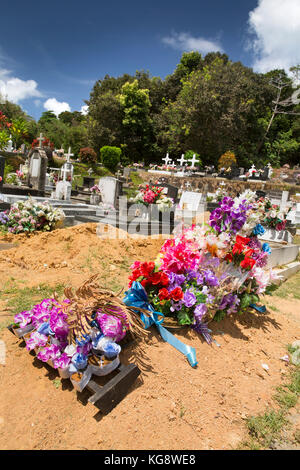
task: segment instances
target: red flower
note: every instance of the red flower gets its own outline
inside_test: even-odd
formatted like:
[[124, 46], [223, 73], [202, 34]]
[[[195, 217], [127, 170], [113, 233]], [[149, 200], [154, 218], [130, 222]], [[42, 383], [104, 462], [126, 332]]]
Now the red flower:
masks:
[[166, 287], [169, 285], [169, 278], [167, 274], [166, 273], [162, 273], [161, 276], [161, 284]]
[[149, 285], [149, 281], [145, 279], [141, 281], [141, 285], [145, 288]]
[[171, 291], [170, 295], [175, 302], [176, 300], [176, 302], [182, 299], [183, 297], [183, 292], [181, 288], [179, 287], [175, 288], [175, 289]]
[[225, 258], [226, 261], [231, 262], [232, 262], [233, 258], [232, 254], [230, 253], [228, 253]]
[[149, 277], [149, 276], [153, 271], [155, 266], [153, 262], [148, 262], [150, 263], [145, 262], [141, 264], [140, 269], [140, 275], [144, 276], [145, 277]]
[[169, 300], [170, 299], [170, 295], [167, 289], [165, 288], [164, 288], [160, 290], [158, 295], [160, 300], [161, 301], [165, 300]]
[[252, 269], [256, 262], [254, 259], [247, 257], [245, 257], [245, 258], [240, 264], [243, 269]]
[[153, 284], [153, 285], [157, 285], [161, 284], [161, 277], [162, 273], [160, 272], [155, 272], [157, 273], [153, 273], [149, 278], [149, 282]]
[[239, 243], [246, 245], [249, 243], [250, 239], [250, 238], [243, 237], [239, 235], [237, 235], [236, 238], [236, 242]]

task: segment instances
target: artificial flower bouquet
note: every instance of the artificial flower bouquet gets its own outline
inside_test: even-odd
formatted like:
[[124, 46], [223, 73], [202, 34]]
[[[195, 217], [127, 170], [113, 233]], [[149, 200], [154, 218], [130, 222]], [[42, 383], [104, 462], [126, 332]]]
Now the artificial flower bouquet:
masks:
[[162, 187], [154, 186], [150, 187], [147, 183], [145, 186], [139, 186], [139, 191], [133, 201], [138, 204], [142, 204], [147, 207], [153, 204], [157, 204], [158, 210], [164, 212], [171, 208], [174, 204], [173, 199], [166, 196], [163, 193], [164, 188]]
[[259, 300], [259, 295], [264, 293], [266, 289], [277, 277], [273, 271], [265, 269], [271, 249], [268, 244], [259, 242], [257, 235], [257, 226], [261, 227], [253, 215], [254, 209], [254, 195], [247, 193], [234, 200], [228, 197], [223, 198], [218, 207], [212, 212], [207, 226], [192, 226], [173, 238], [164, 243], [155, 262], [135, 262], [131, 267], [132, 273], [129, 279], [129, 290], [135, 281], [139, 282], [145, 290], [150, 303], [156, 311], [162, 312], [166, 317], [172, 317], [181, 325], [189, 325], [199, 333], [203, 334], [207, 341], [211, 342], [207, 323], [213, 320], [220, 320], [227, 316], [236, 312], [242, 313], [251, 305], [256, 304]]
[[56, 228], [62, 224], [65, 217], [64, 212], [59, 208], [54, 208], [47, 202], [38, 202], [31, 198], [25, 201], [18, 201], [11, 206], [10, 210], [2, 214], [0, 220], [0, 224], [6, 228], [10, 232], [15, 234], [22, 233], [30, 233], [36, 231], [50, 231]]
[[90, 190], [91, 193], [96, 195], [100, 195], [101, 193], [101, 192], [100, 188], [96, 185], [95, 185], [91, 187]]
[[49, 298], [34, 306], [29, 310], [15, 315], [12, 327], [15, 331], [19, 331], [18, 336], [24, 338], [27, 350], [35, 352], [38, 359], [57, 369], [61, 378], [69, 378], [78, 391], [82, 391], [89, 381], [92, 375], [107, 375], [119, 366], [120, 343], [129, 330], [139, 329], [129, 310], [112, 292], [101, 290], [93, 277], [82, 285], [74, 295], [71, 289], [65, 290], [69, 297], [59, 301], [55, 298]]
[[275, 229], [276, 231], [280, 231], [285, 230], [287, 222], [287, 214], [291, 211], [292, 207], [291, 205], [281, 209], [279, 205], [271, 204], [271, 201], [267, 199], [265, 203], [265, 217], [263, 223], [263, 225], [269, 228]]

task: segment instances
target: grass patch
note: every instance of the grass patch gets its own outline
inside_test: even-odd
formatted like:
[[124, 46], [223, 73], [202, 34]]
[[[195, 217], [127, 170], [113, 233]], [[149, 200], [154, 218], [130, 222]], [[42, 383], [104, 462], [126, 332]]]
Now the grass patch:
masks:
[[26, 287], [20, 288], [16, 282], [17, 281], [10, 281], [4, 285], [4, 286], [0, 291], [0, 298], [3, 300], [7, 300], [7, 305], [10, 309], [11, 313], [15, 314], [25, 310], [29, 310], [34, 305], [40, 302], [45, 298], [52, 297], [54, 292], [56, 292], [58, 296], [62, 295], [65, 287], [64, 284], [57, 284], [54, 286], [50, 286], [47, 284], [40, 284], [35, 287]]
[[[288, 411], [296, 406], [300, 393], [300, 366], [295, 366], [291, 372], [290, 370], [289, 382], [277, 388], [277, 392], [273, 397], [279, 406], [279, 410], [271, 410], [263, 414], [249, 417], [246, 421], [246, 425], [248, 429], [249, 437], [247, 441], [242, 442], [239, 448], [246, 448], [251, 450], [266, 449], [270, 448], [273, 441], [280, 438], [283, 428], [290, 424], [287, 419]], [[289, 344], [288, 349], [290, 353], [293, 349]]]
[[61, 385], [61, 379], [59, 378], [57, 378], [52, 381], [54, 382], [52, 382], [56, 389], [58, 389]]
[[299, 289], [300, 277], [300, 273], [297, 273], [297, 274], [293, 276], [289, 279], [276, 288], [272, 289], [274, 290], [265, 292], [269, 295], [275, 295], [276, 297], [285, 298], [290, 298], [298, 300], [300, 300], [300, 293]]
[[272, 442], [279, 434], [283, 427], [287, 422], [284, 415], [283, 411], [281, 410], [277, 412], [273, 410], [264, 414], [249, 418], [246, 420], [246, 424], [251, 437], [252, 437], [252, 445], [256, 440], [256, 445], [261, 448], [261, 447], [265, 448], [269, 447]]

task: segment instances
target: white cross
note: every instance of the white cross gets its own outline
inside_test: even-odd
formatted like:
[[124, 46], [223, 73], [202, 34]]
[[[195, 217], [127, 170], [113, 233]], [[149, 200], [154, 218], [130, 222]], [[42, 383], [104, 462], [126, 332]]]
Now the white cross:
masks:
[[175, 162], [173, 162], [168, 166], [171, 166], [173, 168], [177, 167], [176, 166]]
[[165, 165], [167, 166], [169, 162], [173, 161], [169, 158], [169, 156], [168, 152], [165, 158], [162, 158], [162, 161], [165, 161]]
[[36, 139], [39, 141], [39, 147], [42, 147], [42, 143], [44, 139], [44, 137], [42, 133], [40, 133], [40, 137]]
[[69, 147], [68, 151], [69, 152], [63, 155], [67, 157], [67, 162], [70, 163], [70, 157], [74, 156], [75, 155], [71, 153], [71, 147]]
[[196, 155], [194, 154], [192, 159], [187, 161], [192, 162], [191, 168], [195, 168], [195, 163], [198, 163], [199, 161], [200, 160], [196, 160]]
[[184, 166], [182, 165], [188, 161], [184, 159], [184, 155], [183, 153], [180, 159], [177, 159], [177, 160], [180, 164], [180, 166]]

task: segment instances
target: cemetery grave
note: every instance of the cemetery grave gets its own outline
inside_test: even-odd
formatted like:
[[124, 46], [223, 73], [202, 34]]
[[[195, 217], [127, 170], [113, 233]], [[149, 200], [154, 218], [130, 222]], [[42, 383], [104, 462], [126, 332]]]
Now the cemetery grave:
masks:
[[[245, 314], [234, 321], [228, 318], [219, 323], [211, 323], [212, 334], [220, 346], [209, 346], [194, 332], [175, 331], [176, 336], [196, 349], [197, 358], [201, 360], [197, 369], [191, 368], [184, 357], [167, 343], [163, 342], [158, 333], [151, 329], [151, 334], [139, 343], [128, 345], [122, 352], [122, 361], [125, 365], [135, 363], [142, 373], [131, 386], [127, 395], [109, 414], [98, 412], [89, 400], [90, 391], [79, 394], [49, 366], [44, 366], [19, 346], [20, 341], [5, 328], [0, 332], [7, 346], [7, 367], [0, 366], [0, 389], [4, 399], [0, 404], [0, 415], [5, 421], [6, 436], [0, 439], [2, 448], [74, 448], [103, 449], [113, 446], [117, 448], [149, 448], [149, 438], [153, 449], [181, 448], [183, 435], [186, 449], [215, 447], [227, 449], [237, 445], [244, 437], [244, 421], [242, 417], [263, 411], [272, 398], [274, 387], [280, 383], [282, 372], [287, 366], [279, 359], [286, 353], [284, 345], [297, 339], [299, 319], [296, 313], [298, 300], [270, 297], [267, 302], [273, 309], [262, 315]], [[24, 300], [27, 286], [39, 296], [37, 287], [46, 283], [59, 291], [58, 283], [79, 287], [91, 274], [99, 273], [104, 287], [118, 289], [126, 286], [129, 266], [135, 260], [154, 259], [161, 248], [163, 240], [139, 239], [103, 240], [96, 237], [97, 224], [85, 224], [48, 233], [39, 233], [28, 238], [24, 235], [5, 235], [6, 242], [14, 239], [19, 246], [0, 252], [3, 284], [0, 300], [3, 313], [2, 321], [9, 320], [13, 313], [3, 309], [5, 305], [12, 306]], [[269, 375], [262, 369], [261, 363], [267, 363], [270, 368]], [[118, 421], [118, 440], [116, 445], [114, 429]], [[163, 438], [155, 432], [158, 420]], [[143, 425], [143, 433], [135, 432]], [[35, 302], [42, 300], [42, 292]], [[30, 425], [30, 433], [25, 432]]]

